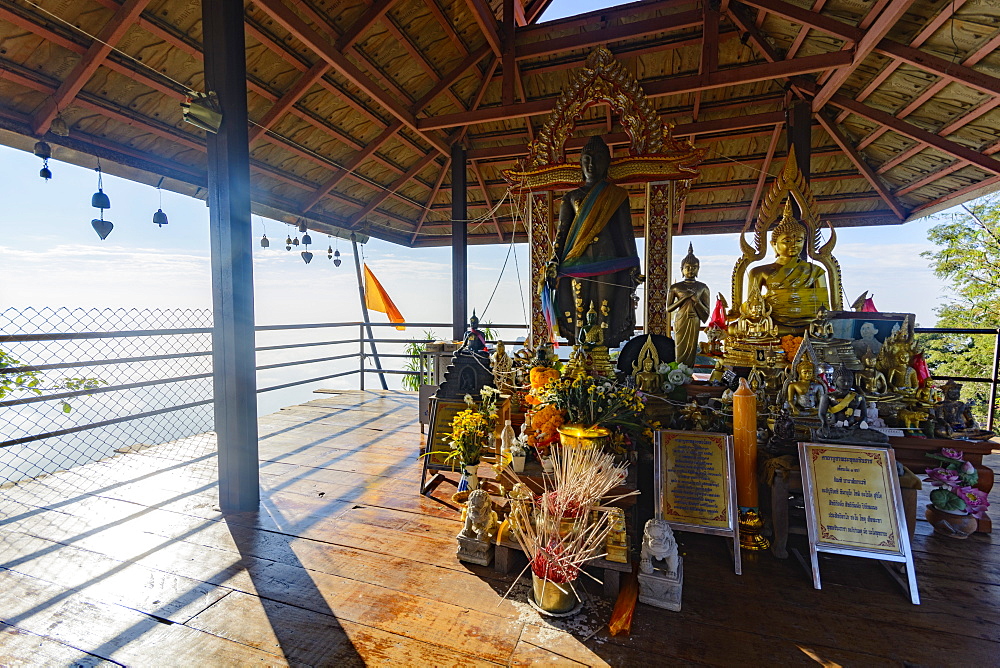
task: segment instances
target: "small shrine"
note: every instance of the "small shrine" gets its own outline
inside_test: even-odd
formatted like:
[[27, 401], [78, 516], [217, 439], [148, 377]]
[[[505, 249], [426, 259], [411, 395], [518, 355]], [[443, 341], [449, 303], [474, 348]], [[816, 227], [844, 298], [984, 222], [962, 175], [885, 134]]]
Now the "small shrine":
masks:
[[[659, 123], [638, 85], [606, 49], [597, 48], [566, 89], [520, 165], [503, 173], [513, 195], [522, 197], [531, 250], [531, 324], [525, 348], [511, 359], [500, 345], [490, 355], [473, 321], [437, 395], [438, 406], [459, 402], [451, 422], [437, 424], [430, 440], [448, 444], [442, 454], [464, 471], [455, 500], [468, 499], [466, 525], [459, 537], [459, 559], [508, 571], [519, 553], [527, 557], [534, 584], [528, 602], [545, 615], [572, 615], [580, 608], [577, 586], [586, 568], [602, 571], [605, 593], [617, 596], [619, 579], [641, 544], [638, 600], [670, 610], [681, 610], [683, 571], [674, 531], [695, 531], [731, 538], [734, 570], [742, 573], [742, 555], [767, 551], [785, 559], [791, 497], [814, 503], [807, 491], [815, 460], [801, 461], [805, 446], [848, 447], [842, 462], [884, 462], [890, 449], [923, 438], [986, 438], [952, 385], [936, 386], [925, 369], [911, 314], [879, 313], [864, 296], [845, 310], [835, 227], [821, 220], [814, 195], [798, 167], [794, 146], [752, 219], [741, 230], [728, 299], [699, 280], [700, 263], [692, 242], [680, 262], [680, 280], [670, 281], [673, 223], [704, 152], [672, 138], [671, 125]], [[565, 146], [583, 109], [602, 102], [618, 113], [630, 140], [628, 154], [615, 156], [600, 136], [587, 137], [578, 165], [565, 160]], [[645, 257], [637, 252], [628, 184], [645, 184]], [[912, 518], [916, 510], [913, 472], [893, 466], [886, 478], [902, 488], [898, 510]], [[846, 539], [867, 529], [828, 523], [824, 536]], [[636, 335], [637, 288], [645, 284], [643, 332]], [[861, 470], [844, 465], [832, 479], [866, 483], [868, 478], [846, 476]], [[504, 507], [494, 536], [488, 498]], [[884, 489], [860, 494], [882, 499], [896, 492]], [[478, 477], [483, 462], [492, 464], [492, 475]], [[871, 512], [896, 512], [871, 503]], [[480, 433], [480, 442], [469, 448], [472, 433]], [[915, 579], [908, 588], [916, 603]]]

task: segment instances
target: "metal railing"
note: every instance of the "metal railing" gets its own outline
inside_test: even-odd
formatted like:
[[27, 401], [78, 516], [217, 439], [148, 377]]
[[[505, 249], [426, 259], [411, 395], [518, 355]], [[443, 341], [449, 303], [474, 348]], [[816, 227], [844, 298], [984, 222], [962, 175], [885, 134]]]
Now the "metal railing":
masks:
[[[175, 439], [212, 430], [211, 314], [206, 311], [80, 311], [29, 309], [0, 313], [0, 331], [22, 331], [0, 335], [0, 348], [19, 363], [3, 365], [0, 357], [0, 382], [18, 375], [33, 374], [45, 378], [46, 391], [0, 392], [0, 411], [15, 411], [0, 414], [0, 453], [46, 440], [89, 434], [79, 456], [52, 458], [46, 468], [72, 466], [83, 460], [108, 456], [121, 449], [153, 439]], [[299, 350], [313, 354], [296, 359], [280, 359], [257, 365], [258, 376], [281, 370], [326, 365], [325, 372], [308, 374], [259, 387], [258, 394], [358, 375], [357, 388], [365, 390], [367, 377], [417, 376], [427, 380], [426, 355], [408, 353], [405, 346], [431, 342], [426, 338], [366, 335], [370, 331], [395, 327], [396, 323], [353, 322], [257, 326], [258, 342], [267, 335], [322, 334], [316, 341], [272, 342], [255, 348], [258, 356], [276, 356]], [[994, 337], [993, 374], [989, 377], [934, 375], [938, 379], [990, 385], [986, 427], [994, 429], [1000, 376], [1000, 329], [917, 328], [916, 333]], [[80, 369], [100, 381], [98, 386], [80, 387], [52, 382], [58, 375]], [[0, 483], [4, 483], [4, 466], [22, 476], [41, 469], [36, 465], [14, 465], [0, 458]], [[451, 323], [404, 323], [411, 330], [440, 329], [450, 334]], [[526, 332], [524, 324], [490, 324], [491, 330]], [[69, 402], [71, 413], [52, 410], [52, 402]], [[513, 353], [521, 342], [503, 337]], [[36, 460], [45, 454], [36, 448], [29, 453]], [[417, 360], [417, 364], [396, 364], [404, 360]], [[330, 354], [312, 353], [316, 348]]]

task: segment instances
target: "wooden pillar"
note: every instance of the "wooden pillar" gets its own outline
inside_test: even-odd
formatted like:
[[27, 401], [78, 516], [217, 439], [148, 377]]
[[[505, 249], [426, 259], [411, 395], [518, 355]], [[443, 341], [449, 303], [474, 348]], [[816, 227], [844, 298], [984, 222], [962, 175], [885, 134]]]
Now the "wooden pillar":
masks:
[[207, 90], [218, 94], [223, 117], [219, 133], [207, 135], [214, 332], [213, 353], [215, 428], [218, 440], [220, 508], [224, 511], [253, 511], [259, 508], [259, 496], [255, 353], [249, 153], [243, 4], [226, 0], [202, 0], [205, 77]]
[[799, 170], [808, 184], [811, 179], [811, 134], [812, 114], [810, 101], [798, 100], [791, 104], [789, 113], [788, 136], [789, 149], [794, 145]]
[[666, 301], [671, 279], [673, 222], [678, 209], [675, 184], [671, 180], [646, 184], [646, 206], [644, 270], [645, 275], [644, 330], [647, 334], [670, 335], [670, 321], [666, 309]]
[[529, 340], [531, 347], [535, 349], [543, 343], [547, 342], [546, 325], [542, 311], [541, 293], [537, 290], [551, 254], [552, 222], [551, 192], [529, 193], [525, 196], [530, 256], [530, 272], [531, 320], [529, 324]]
[[463, 339], [468, 315], [467, 235], [467, 186], [466, 153], [464, 147], [457, 143], [452, 146], [451, 157], [452, 242], [453, 312], [453, 340], [459, 341]]

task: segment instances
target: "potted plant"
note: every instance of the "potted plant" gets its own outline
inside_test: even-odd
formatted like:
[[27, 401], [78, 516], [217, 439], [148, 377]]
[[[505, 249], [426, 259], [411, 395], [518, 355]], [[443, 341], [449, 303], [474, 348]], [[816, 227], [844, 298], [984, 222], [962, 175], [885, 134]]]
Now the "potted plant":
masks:
[[564, 416], [564, 423], [557, 428], [560, 442], [564, 445], [588, 448], [606, 446], [610, 441], [612, 428], [639, 434], [643, 429], [642, 415], [645, 405], [639, 393], [633, 388], [615, 384], [605, 379], [585, 376], [580, 378], [560, 378], [551, 381], [535, 392], [543, 408], [553, 408]]
[[459, 412], [451, 422], [452, 431], [448, 437], [451, 448], [444, 461], [458, 460], [462, 468], [462, 476], [456, 496], [466, 494], [478, 488], [478, 479], [477, 472], [483, 450], [495, 436], [497, 421], [497, 399], [500, 391], [486, 385], [480, 392], [481, 401], [478, 405], [470, 394], [465, 396], [465, 401], [469, 408]]
[[976, 530], [979, 520], [989, 507], [987, 493], [973, 487], [978, 481], [978, 475], [973, 464], [965, 460], [963, 451], [943, 447], [940, 453], [928, 453], [926, 456], [939, 462], [938, 466], [926, 469], [926, 480], [935, 488], [930, 494], [931, 504], [927, 505], [926, 516], [937, 534], [960, 539], [966, 538]]

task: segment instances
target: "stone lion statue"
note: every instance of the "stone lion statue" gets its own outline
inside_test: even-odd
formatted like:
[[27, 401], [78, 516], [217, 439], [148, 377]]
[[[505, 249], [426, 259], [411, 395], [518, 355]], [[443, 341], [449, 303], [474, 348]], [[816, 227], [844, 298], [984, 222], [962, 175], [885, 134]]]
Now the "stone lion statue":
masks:
[[678, 553], [677, 545], [671, 528], [665, 520], [649, 519], [645, 526], [640, 556], [639, 570], [643, 573], [650, 574], [654, 573], [652, 559], [666, 561], [666, 570], [670, 573], [676, 573], [677, 569]]
[[485, 542], [490, 542], [496, 534], [498, 525], [497, 514], [492, 508], [492, 504], [489, 494], [480, 488], [469, 493], [464, 527], [458, 536], [462, 538], [475, 539]]

